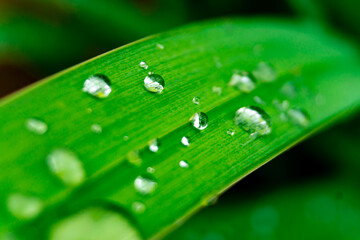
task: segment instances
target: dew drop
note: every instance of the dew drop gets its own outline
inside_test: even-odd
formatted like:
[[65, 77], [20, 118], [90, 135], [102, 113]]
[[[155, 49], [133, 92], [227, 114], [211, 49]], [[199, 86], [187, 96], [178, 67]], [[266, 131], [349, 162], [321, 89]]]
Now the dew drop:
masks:
[[146, 70], [148, 69], [148, 66], [146, 62], [142, 61], [139, 63], [139, 65], [140, 67]]
[[193, 99], [193, 103], [197, 105], [200, 103], [200, 98], [198, 97], [194, 97]]
[[274, 107], [278, 110], [283, 112], [287, 110], [288, 110], [288, 109], [290, 106], [290, 102], [287, 100], [285, 100], [281, 102], [277, 99], [275, 99], [274, 101], [273, 99], [273, 103], [272, 101]]
[[231, 128], [227, 130], [227, 134], [231, 136], [233, 136], [235, 134], [235, 130]]
[[183, 160], [182, 159], [179, 163], [179, 166], [182, 168], [188, 168], [189, 166], [188, 162]]
[[255, 89], [255, 83], [250, 77], [247, 72], [242, 72], [240, 73], [234, 73], [231, 78], [229, 84], [230, 86], [234, 87], [243, 92], [248, 93], [249, 93]]
[[134, 201], [136, 202], [133, 202], [131, 207], [134, 212], [138, 214], [144, 213], [146, 209], [146, 207], [144, 203], [138, 201]]
[[156, 49], [163, 50], [164, 48], [164, 46], [162, 44], [158, 43], [157, 43], [156, 47], [158, 48]]
[[7, 207], [10, 213], [17, 218], [25, 220], [32, 219], [39, 215], [43, 208], [43, 204], [41, 200], [35, 197], [19, 193], [16, 193], [9, 195], [7, 199]]
[[197, 113], [195, 113], [192, 117], [190, 121], [191, 121], [192, 126], [199, 130], [204, 130], [208, 125], [208, 117], [205, 113], [201, 112]]
[[310, 121], [309, 115], [303, 110], [298, 108], [293, 108], [295, 109], [289, 109], [287, 112], [287, 114], [289, 118], [293, 123], [302, 127], [305, 127], [309, 125]]
[[142, 164], [142, 160], [140, 156], [140, 154], [138, 150], [133, 150], [135, 151], [132, 151], [127, 154], [126, 153], [126, 158], [129, 163], [136, 166], [140, 166]]
[[147, 172], [151, 174], [153, 174], [155, 171], [156, 170], [152, 167], [147, 167]]
[[48, 127], [46, 123], [39, 119], [35, 118], [30, 118], [26, 120], [25, 125], [28, 130], [39, 135], [42, 135], [46, 133], [48, 129]]
[[134, 186], [137, 192], [142, 193], [140, 194], [147, 195], [152, 194], [155, 190], [157, 186], [157, 182], [156, 182], [152, 179], [148, 177], [140, 176], [139, 176], [135, 179], [134, 184]]
[[92, 207], [70, 216], [60, 221], [53, 225], [50, 231], [49, 240], [90, 240], [106, 239], [117, 240], [140, 240], [142, 238], [136, 227], [134, 227], [130, 221], [122, 214], [99, 207]]
[[150, 141], [148, 145], [149, 145], [149, 149], [151, 152], [155, 152], [154, 153], [159, 151], [159, 141], [158, 139], [154, 139]]
[[159, 75], [155, 74], [151, 74], [147, 76], [146, 76], [144, 80], [144, 85], [147, 91], [156, 93], [160, 93], [163, 91], [165, 84], [165, 82], [163, 78]]
[[189, 137], [184, 136], [183, 138], [182, 136], [181, 143], [185, 146], [189, 146], [190, 145], [190, 141]]
[[101, 125], [97, 124], [92, 124], [91, 127], [91, 131], [95, 133], [100, 134], [102, 133], [102, 129]]
[[262, 105], [266, 105], [266, 102], [262, 100], [259, 96], [254, 96], [254, 101], [258, 104]]
[[212, 88], [212, 92], [216, 94], [221, 95], [222, 91], [222, 88], [217, 86], [213, 86]]
[[277, 76], [277, 74], [273, 67], [268, 64], [269, 63], [264, 62], [260, 62], [257, 66], [252, 72], [253, 76], [260, 82], [271, 82], [276, 80]]
[[97, 98], [104, 98], [108, 97], [112, 90], [110, 86], [111, 85], [110, 81], [107, 77], [103, 75], [98, 74], [96, 75], [90, 76], [89, 78], [85, 80], [84, 85], [82, 90], [87, 93]]
[[292, 82], [288, 82], [284, 84], [281, 89], [281, 93], [288, 98], [294, 98], [297, 94], [297, 90], [295, 84]]
[[234, 121], [236, 125], [237, 125], [246, 131], [250, 133], [252, 133], [260, 135], [266, 135], [271, 133], [271, 121], [269, 115], [263, 110], [257, 107], [251, 107], [243, 107], [237, 110], [235, 114]]
[[56, 176], [65, 184], [70, 186], [74, 186], [78, 185], [84, 181], [85, 177], [85, 173], [82, 162], [78, 158], [74, 153], [66, 149], [59, 148], [52, 151], [47, 157], [47, 163], [49, 168], [52, 173]]

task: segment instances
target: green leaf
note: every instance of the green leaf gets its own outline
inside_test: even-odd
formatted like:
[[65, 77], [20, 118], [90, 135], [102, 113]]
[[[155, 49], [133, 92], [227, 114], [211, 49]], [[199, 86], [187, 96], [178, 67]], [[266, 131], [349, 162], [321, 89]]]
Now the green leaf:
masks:
[[[4, 201], [0, 206], [0, 231], [12, 231], [26, 239], [40, 239], [46, 236], [53, 223], [88, 207], [102, 206], [108, 210], [121, 211], [145, 238], [164, 235], [174, 227], [179, 220], [187, 217], [234, 183], [280, 153], [334, 120], [357, 109], [360, 104], [359, 57], [352, 46], [319, 29], [309, 28], [299, 22], [287, 23], [279, 20], [259, 19], [240, 20], [232, 19], [191, 25], [174, 31], [150, 37], [115, 50], [50, 77], [0, 102], [1, 129], [0, 150], [2, 154], [0, 165], [2, 170], [0, 198]], [[270, 116], [272, 124], [271, 134], [253, 139], [250, 134], [234, 124], [234, 112], [243, 106], [258, 106]], [[278, 76], [276, 81], [265, 83], [258, 82], [255, 90], [246, 94], [228, 85], [234, 70], [253, 71], [261, 61], [272, 65]], [[34, 220], [19, 220], [10, 214], [5, 203], [9, 194], [19, 193], [39, 198], [43, 201], [43, 212]], [[107, 98], [97, 99], [81, 91], [84, 81], [95, 74], [105, 75], [111, 82], [112, 91]], [[291, 109], [301, 108], [310, 116], [310, 123], [301, 127], [294, 123], [307, 123], [287, 119], [288, 115], [272, 104], [288, 100]], [[162, 94], [153, 94], [144, 89], [143, 82], [149, 71], [158, 74], [165, 80], [165, 87]], [[201, 132], [189, 125], [189, 118], [196, 112], [205, 112], [209, 119], [208, 127]], [[67, 187], [56, 175], [82, 166], [85, 174], [70, 182], [72, 187]], [[148, 195], [139, 194], [134, 187], [134, 181], [139, 176], [152, 179], [156, 184], [145, 182], [147, 187], [151, 186], [153, 193]], [[45, 121], [48, 130], [44, 133], [44, 127], [30, 127], [35, 133], [29, 130], [29, 119]], [[56, 168], [54, 154], [59, 154], [73, 162]], [[149, 151], [147, 143], [155, 138], [159, 139], [160, 147], [157, 153]], [[141, 213], [131, 210], [134, 202], [143, 203], [146, 209]], [[179, 142], [184, 135], [192, 139], [189, 148]], [[142, 164], [132, 158], [125, 160], [138, 149]], [[181, 159], [189, 164], [188, 168], [178, 167]], [[146, 70], [138, 66], [144, 60], [150, 67]], [[195, 97], [200, 97], [200, 104], [196, 105], [191, 101]], [[94, 124], [100, 124], [102, 131], [94, 131]], [[234, 137], [226, 133], [230, 128], [235, 130]], [[163, 45], [164, 49], [158, 49], [157, 44]], [[259, 97], [264, 103], [260, 104]]]

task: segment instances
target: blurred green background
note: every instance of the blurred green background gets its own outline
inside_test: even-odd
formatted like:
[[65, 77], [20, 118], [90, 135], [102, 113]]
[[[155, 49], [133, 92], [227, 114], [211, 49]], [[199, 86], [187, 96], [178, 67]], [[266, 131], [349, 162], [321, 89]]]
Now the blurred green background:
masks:
[[[254, 17], [261, 16], [308, 21], [310, 25], [315, 22], [358, 45], [360, 38], [360, 1], [352, 0], [276, 0], [272, 1], [260, 0], [200, 0], [196, 1], [182, 0], [1, 0], [0, 6], [0, 97], [5, 96], [40, 79], [95, 56], [138, 39], [196, 21], [234, 16], [241, 17]], [[360, 175], [359, 138], [360, 132], [359, 115], [346, 120], [334, 127], [300, 144], [245, 178], [220, 197], [217, 203], [201, 211], [166, 239], [201, 239], [212, 240], [235, 239], [360, 239]]]

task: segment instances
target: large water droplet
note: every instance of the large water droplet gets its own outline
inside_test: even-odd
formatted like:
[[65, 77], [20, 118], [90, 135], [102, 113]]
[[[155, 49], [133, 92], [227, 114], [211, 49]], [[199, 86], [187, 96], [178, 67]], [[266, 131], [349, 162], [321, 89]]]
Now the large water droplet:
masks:
[[246, 72], [242, 72], [240, 73], [235, 73], [233, 74], [229, 83], [229, 85], [235, 87], [239, 90], [243, 92], [248, 93], [254, 90], [255, 88], [255, 83]]
[[101, 208], [89, 208], [66, 218], [53, 225], [50, 232], [49, 240], [97, 240], [101, 239], [106, 240], [110, 239], [113, 240], [141, 240], [142, 238], [137, 230], [126, 217], [118, 213]]
[[137, 201], [136, 201], [132, 203], [132, 207], [131, 205], [133, 211], [138, 214], [144, 213], [146, 209], [146, 207], [144, 203]]
[[150, 141], [148, 145], [149, 145], [149, 149], [151, 152], [155, 152], [154, 153], [159, 151], [159, 144], [160, 146], [158, 139], [154, 139]]
[[28, 130], [39, 135], [42, 135], [47, 132], [48, 128], [47, 124], [41, 120], [36, 118], [30, 118], [26, 120], [25, 125]]
[[192, 117], [190, 121], [191, 121], [192, 126], [196, 128], [196, 129], [203, 130], [208, 126], [208, 117], [205, 113], [201, 112], [199, 113], [195, 113]]
[[188, 162], [183, 160], [182, 159], [179, 163], [179, 166], [182, 168], [188, 168], [189, 166]]
[[309, 115], [303, 110], [301, 109], [295, 108], [293, 109], [289, 109], [287, 112], [287, 114], [290, 119], [293, 123], [302, 127], [305, 127], [309, 125], [310, 121]]
[[89, 78], [85, 80], [84, 85], [82, 90], [93, 96], [97, 98], [104, 98], [108, 97], [112, 90], [110, 86], [111, 84], [110, 80], [105, 76], [103, 75], [98, 74], [96, 75], [90, 76]]
[[148, 177], [142, 176], [138, 176], [135, 180], [134, 182], [134, 186], [137, 192], [138, 192], [144, 195], [152, 194], [155, 190], [157, 186], [157, 182], [153, 179]]
[[146, 76], [144, 80], [144, 85], [145, 87], [149, 92], [160, 93], [163, 91], [165, 85], [165, 81], [164, 80], [160, 75], [155, 74], [151, 74], [147, 76]]
[[97, 124], [92, 124], [91, 127], [91, 131], [95, 133], [100, 134], [102, 133], [102, 129], [101, 125]]
[[200, 103], [200, 98], [198, 97], [194, 97], [193, 99], [193, 103], [197, 105]]
[[260, 62], [257, 66], [252, 72], [252, 73], [256, 79], [260, 82], [271, 82], [276, 80], [277, 76], [277, 74], [273, 67], [268, 64], [269, 63], [264, 62]]
[[15, 193], [8, 196], [7, 201], [7, 207], [10, 213], [17, 218], [26, 220], [27, 219], [32, 219], [39, 215], [43, 208], [43, 204], [41, 200], [35, 197], [19, 193]]
[[78, 185], [84, 181], [85, 177], [85, 172], [82, 163], [77, 157], [74, 153], [66, 149], [59, 148], [54, 150], [48, 155], [47, 160], [48, 165], [51, 172], [56, 176], [64, 183], [70, 186], [74, 186]]
[[234, 119], [235, 124], [237, 125], [246, 131], [254, 134], [265, 135], [270, 134], [271, 132], [271, 121], [269, 115], [263, 110], [257, 107], [242, 107], [236, 111]]
[[146, 62], [142, 61], [139, 63], [139, 65], [140, 67], [146, 70], [147, 68], [148, 70], [148, 66]]
[[190, 138], [185, 136], [183, 138], [182, 136], [181, 143], [185, 146], [189, 146], [190, 144]]

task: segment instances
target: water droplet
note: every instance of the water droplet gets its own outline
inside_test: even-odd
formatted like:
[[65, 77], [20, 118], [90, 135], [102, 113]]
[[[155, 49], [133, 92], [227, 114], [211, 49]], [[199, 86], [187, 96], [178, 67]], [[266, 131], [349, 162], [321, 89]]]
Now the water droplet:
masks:
[[190, 138], [185, 136], [183, 138], [182, 136], [181, 143], [185, 146], [189, 146], [190, 144]]
[[254, 96], [254, 101], [258, 104], [262, 105], [266, 105], [266, 102], [262, 100], [259, 96]]
[[273, 67], [268, 64], [269, 63], [264, 62], [260, 62], [257, 66], [252, 72], [252, 73], [256, 79], [260, 82], [271, 82], [277, 79], [277, 74]]
[[98, 124], [92, 124], [91, 127], [91, 131], [95, 133], [100, 134], [102, 133], [102, 127]]
[[108, 97], [112, 90], [110, 86], [111, 84], [110, 80], [105, 76], [103, 75], [98, 74], [96, 75], [90, 76], [89, 78], [85, 80], [83, 88], [83, 92], [86, 92], [91, 95], [97, 98], [104, 98]]
[[147, 172], [153, 174], [155, 171], [156, 170], [152, 167], [147, 167]]
[[156, 46], [159, 50], [163, 50], [164, 48], [165, 47], [161, 44], [159, 43], [158, 42]]
[[271, 121], [269, 115], [263, 110], [257, 107], [242, 107], [236, 111], [234, 121], [236, 125], [237, 125], [246, 131], [251, 133], [255, 133], [261, 135], [265, 135], [270, 134], [271, 130]]
[[90, 114], [94, 111], [90, 108], [87, 108], [86, 111], [89, 115]]
[[214, 59], [215, 63], [217, 68], [219, 69], [223, 67], [222, 63], [220, 61], [219, 57], [215, 56]]
[[85, 177], [85, 172], [82, 163], [73, 152], [65, 149], [60, 148], [52, 151], [47, 157], [47, 163], [49, 168], [51, 172], [61, 180], [65, 184], [70, 186], [74, 186], [78, 185], [84, 181]]
[[288, 98], [294, 98], [297, 94], [297, 92], [295, 84], [292, 82], [288, 82], [284, 84], [281, 89], [281, 93]]
[[188, 168], [189, 166], [188, 162], [183, 160], [182, 159], [179, 163], [179, 166], [182, 168]]
[[152, 74], [148, 73], [151, 75], [146, 76], [144, 80], [144, 85], [145, 87], [149, 92], [160, 93], [163, 91], [165, 84], [165, 82], [163, 78], [159, 75], [155, 74]]
[[124, 136], [123, 139], [124, 141], [128, 141], [129, 140], [129, 136]]
[[42, 135], [46, 133], [48, 129], [48, 127], [46, 123], [39, 119], [35, 118], [29, 118], [28, 120], [27, 118], [25, 125], [28, 130], [39, 135]]
[[240, 73], [235, 73], [233, 74], [229, 83], [229, 85], [234, 87], [243, 92], [248, 93], [254, 90], [255, 88], [255, 83], [250, 77], [247, 72], [242, 72]]
[[134, 184], [134, 186], [137, 192], [138, 192], [144, 195], [152, 194], [155, 190], [157, 186], [157, 182], [149, 177], [139, 176], [135, 179]]
[[216, 195], [214, 196], [213, 196], [210, 198], [206, 200], [205, 204], [206, 206], [210, 206], [214, 205], [218, 202], [219, 196], [220, 195]]
[[272, 103], [273, 103], [274, 107], [278, 110], [283, 112], [287, 110], [290, 106], [290, 102], [287, 100], [285, 100], [281, 102], [278, 99], [274, 99]]
[[134, 203], [133, 201], [131, 208], [132, 206], [132, 209], [135, 213], [140, 214], [145, 212], [146, 208], [145, 204], [141, 203], [143, 202], [136, 201]]
[[222, 88], [217, 86], [213, 86], [212, 88], [212, 92], [216, 94], [221, 95], [222, 91]]
[[194, 97], [193, 99], [193, 103], [197, 105], [200, 103], [200, 98], [198, 97]]
[[135, 226], [123, 215], [119, 213], [98, 207], [92, 207], [70, 216], [53, 225], [50, 231], [49, 240], [77, 240], [82, 239], [93, 240], [97, 239], [126, 240], [124, 239], [138, 240], [143, 239]]
[[199, 113], [195, 113], [192, 117], [190, 121], [191, 121], [192, 126], [199, 130], [204, 130], [208, 125], [208, 117], [205, 113], [201, 112]]
[[287, 112], [287, 114], [290, 119], [293, 123], [302, 127], [305, 127], [309, 125], [310, 120], [309, 116], [304, 110], [296, 108], [292, 109], [289, 109]]
[[227, 130], [227, 134], [233, 136], [235, 134], [235, 130], [231, 128]]
[[39, 215], [43, 208], [43, 204], [41, 200], [35, 197], [26, 195], [19, 193], [15, 193], [8, 196], [7, 201], [7, 207], [10, 213], [17, 218], [26, 220], [27, 219], [32, 219]]
[[154, 139], [150, 141], [148, 145], [149, 145], [149, 149], [151, 152], [155, 152], [154, 153], [159, 151], [159, 143], [158, 139]]
[[139, 65], [140, 67], [146, 70], [147, 68], [148, 70], [148, 66], [146, 62], [142, 61], [139, 63]]
[[134, 150], [134, 151], [129, 152], [126, 156], [127, 161], [131, 164], [136, 166], [140, 166], [142, 164], [142, 160], [140, 156], [140, 154], [138, 150]]

